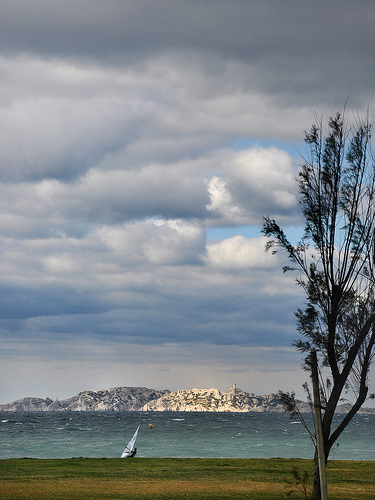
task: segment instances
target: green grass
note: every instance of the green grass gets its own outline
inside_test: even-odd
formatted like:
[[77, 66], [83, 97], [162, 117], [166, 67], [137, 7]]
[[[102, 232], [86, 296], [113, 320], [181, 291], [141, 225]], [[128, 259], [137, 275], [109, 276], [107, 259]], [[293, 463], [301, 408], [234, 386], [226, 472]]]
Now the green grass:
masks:
[[[295, 467], [309, 472], [309, 491], [313, 472], [313, 464], [312, 460], [290, 459], [156, 459], [152, 458], [118, 459], [89, 459], [81, 458], [44, 460], [23, 458], [0, 460], [0, 499], [5, 500], [68, 500], [83, 499], [87, 500], [122, 499], [232, 499], [277, 500], [287, 498], [287, 490], [294, 490], [291, 498], [300, 499], [305, 498], [303, 492], [289, 486], [286, 481], [292, 479], [291, 469]], [[375, 498], [375, 462], [334, 461], [328, 463], [329, 500], [369, 500]]]

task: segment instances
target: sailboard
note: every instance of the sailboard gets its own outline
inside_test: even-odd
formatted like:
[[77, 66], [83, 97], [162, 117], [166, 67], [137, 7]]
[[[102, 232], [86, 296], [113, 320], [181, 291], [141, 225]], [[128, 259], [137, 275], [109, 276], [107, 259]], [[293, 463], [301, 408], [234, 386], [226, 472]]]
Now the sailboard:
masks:
[[124, 458], [134, 456], [133, 452], [134, 452], [136, 438], [137, 438], [138, 433], [140, 426], [139, 424], [133, 436], [126, 447], [125, 448], [121, 456], [121, 458]]

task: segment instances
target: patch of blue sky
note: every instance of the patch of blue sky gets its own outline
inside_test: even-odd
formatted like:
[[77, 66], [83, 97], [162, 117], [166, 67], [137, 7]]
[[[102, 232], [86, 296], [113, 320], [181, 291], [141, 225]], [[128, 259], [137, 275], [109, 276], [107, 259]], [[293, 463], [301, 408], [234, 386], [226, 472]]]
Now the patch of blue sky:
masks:
[[306, 146], [304, 142], [288, 143], [281, 140], [276, 140], [256, 138], [250, 138], [246, 139], [238, 139], [232, 143], [231, 148], [236, 151], [241, 151], [246, 149], [259, 148], [269, 148], [274, 147], [281, 150], [286, 152], [293, 158], [299, 159], [303, 155], [306, 150]]
[[[239, 226], [217, 227], [210, 227], [206, 228], [207, 241], [218, 241], [228, 239], [238, 235], [243, 236], [247, 238], [256, 238], [262, 236], [261, 226], [253, 225], [247, 226]], [[286, 227], [285, 232], [287, 237], [292, 244], [296, 244], [300, 241], [303, 234], [303, 230], [302, 226], [291, 226], [287, 228]]]
[[235, 236], [239, 235], [244, 236], [248, 238], [254, 238], [258, 237], [262, 235], [260, 226], [252, 225], [247, 226], [239, 226], [217, 227], [208, 227], [206, 230], [207, 240], [221, 240], [228, 239]]

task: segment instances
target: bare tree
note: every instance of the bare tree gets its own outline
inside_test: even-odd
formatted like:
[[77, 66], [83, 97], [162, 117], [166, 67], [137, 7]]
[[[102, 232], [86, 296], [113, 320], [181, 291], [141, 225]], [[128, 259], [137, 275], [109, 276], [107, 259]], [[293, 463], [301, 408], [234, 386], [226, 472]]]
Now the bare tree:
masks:
[[[374, 354], [375, 324], [375, 161], [371, 145], [371, 126], [367, 118], [348, 124], [340, 112], [329, 118], [326, 132], [321, 119], [305, 136], [309, 154], [303, 161], [298, 179], [300, 198], [299, 204], [304, 230], [301, 240], [296, 244], [291, 243], [282, 228], [272, 219], [265, 217], [263, 223], [263, 232], [269, 239], [265, 250], [285, 251], [291, 263], [284, 271], [299, 270], [297, 283], [303, 290], [307, 299], [304, 308], [296, 310], [297, 328], [301, 336], [293, 345], [305, 355], [305, 368], [310, 371], [309, 356], [311, 351], [316, 350], [321, 368], [328, 371], [328, 379], [321, 389], [324, 396], [322, 420], [325, 458], [326, 462], [335, 442], [368, 397], [368, 382], [370, 365]], [[344, 397], [352, 399], [350, 408], [335, 429], [332, 423], [338, 404]], [[315, 452], [315, 469], [313, 489], [313, 498], [320, 498], [319, 471]]]

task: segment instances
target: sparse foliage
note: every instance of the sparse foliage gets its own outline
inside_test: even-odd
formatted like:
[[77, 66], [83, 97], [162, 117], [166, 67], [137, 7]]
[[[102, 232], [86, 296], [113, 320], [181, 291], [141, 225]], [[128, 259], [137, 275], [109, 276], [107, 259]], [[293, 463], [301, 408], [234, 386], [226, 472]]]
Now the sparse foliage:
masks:
[[[300, 198], [300, 211], [304, 230], [301, 240], [296, 244], [291, 243], [283, 230], [273, 219], [266, 217], [263, 224], [263, 233], [270, 238], [265, 249], [274, 252], [284, 250], [292, 265], [284, 267], [284, 271], [298, 270], [297, 284], [303, 289], [306, 297], [305, 307], [296, 310], [297, 328], [301, 336], [293, 345], [304, 354], [305, 368], [310, 371], [309, 354], [313, 349], [317, 352], [322, 372], [329, 370], [329, 376], [321, 386], [323, 409], [322, 423], [326, 461], [335, 442], [368, 397], [368, 381], [370, 365], [374, 354], [375, 332], [375, 165], [371, 144], [372, 128], [368, 120], [355, 120], [352, 125], [348, 125], [342, 114], [338, 113], [328, 120], [328, 127], [325, 134], [322, 121], [312, 127], [305, 137], [310, 156], [304, 159], [298, 178]], [[351, 399], [351, 406], [335, 429], [332, 424], [337, 407], [343, 397]], [[314, 481], [313, 496], [319, 496], [319, 472], [316, 466]]]
[[[284, 392], [280, 390], [278, 393], [278, 395], [284, 405], [285, 411], [289, 413], [291, 419], [296, 419], [301, 422], [308, 433], [313, 443], [315, 444], [316, 438], [315, 434], [311, 431], [302, 413], [299, 408], [298, 404], [295, 398], [295, 392], [287, 393], [289, 392]], [[311, 396], [306, 384], [303, 384], [307, 387], [308, 401], [312, 409]]]
[[293, 466], [291, 471], [292, 479], [287, 479], [286, 482], [288, 486], [286, 493], [287, 496], [290, 496], [297, 491], [302, 492], [306, 500], [308, 500], [308, 489], [309, 473], [305, 470], [301, 470], [297, 467]]

